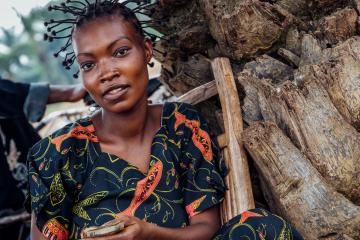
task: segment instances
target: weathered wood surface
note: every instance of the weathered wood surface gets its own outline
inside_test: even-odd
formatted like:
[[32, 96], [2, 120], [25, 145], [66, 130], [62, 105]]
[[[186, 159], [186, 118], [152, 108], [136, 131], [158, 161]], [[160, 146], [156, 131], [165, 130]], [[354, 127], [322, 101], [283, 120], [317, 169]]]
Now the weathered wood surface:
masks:
[[[358, 197], [359, 161], [358, 150], [358, 122], [359, 104], [358, 95], [359, 69], [358, 64], [359, 48], [357, 37], [351, 37], [360, 33], [360, 0], [354, 0], [273, 0], [269, 1], [257, 0], [207, 0], [185, 1], [163, 0], [162, 9], [156, 13], [167, 17], [161, 31], [171, 40], [162, 43], [168, 55], [156, 54], [163, 64], [163, 80], [178, 96], [214, 79], [207, 59], [223, 56], [230, 57], [233, 70], [242, 84], [237, 83], [245, 125], [266, 119], [277, 123], [284, 133], [289, 136], [293, 144], [311, 161], [311, 165], [319, 171], [328, 185], [334, 185], [338, 191], [359, 204]], [[196, 105], [210, 122], [211, 129], [217, 129], [223, 132], [222, 120], [219, 116], [219, 103], [216, 97]], [[329, 233], [320, 220], [309, 223], [311, 227], [304, 226], [318, 237], [318, 232]], [[268, 203], [273, 209], [278, 207], [278, 202], [269, 199]], [[346, 198], [335, 197], [338, 205], [345, 199], [344, 206], [348, 204]], [[312, 215], [323, 214], [322, 210], [313, 209]], [[316, 79], [316, 83], [304, 84], [307, 79]], [[229, 144], [223, 134], [221, 146]], [[229, 207], [233, 195], [226, 199]], [[193, 55], [200, 56], [198, 61], [194, 61]], [[230, 154], [225, 146], [223, 154]], [[269, 190], [265, 182], [263, 192]], [[309, 224], [304, 217], [303, 225]], [[228, 209], [229, 215], [233, 214], [232, 209]], [[332, 239], [341, 239], [335, 234]], [[333, 208], [331, 214], [337, 211]], [[325, 239], [331, 239], [328, 235]]]
[[288, 11], [294, 15], [299, 16], [306, 15], [306, 14], [308, 10], [307, 0], [295, 0], [297, 1], [291, 0], [277, 0], [276, 3], [278, 5]]
[[295, 54], [288, 50], [283, 48], [279, 48], [278, 53], [281, 57], [285, 59], [291, 66], [298, 67], [300, 62], [300, 58]]
[[244, 211], [255, 207], [252, 191], [249, 169], [246, 156], [243, 147], [241, 136], [243, 129], [240, 104], [234, 79], [229, 59], [225, 58], [216, 58], [211, 63], [221, 103], [222, 107], [227, 145], [224, 156], [229, 169], [229, 190], [225, 198], [231, 198], [231, 206], [226, 207], [231, 209], [231, 215], [228, 215], [228, 220]]
[[258, 89], [255, 84], [261, 81], [261, 80], [252, 74], [248, 71], [245, 71], [238, 74], [238, 80], [240, 83], [244, 90], [246, 95], [243, 101], [242, 109], [243, 113], [243, 118], [246, 123], [249, 124], [256, 121], [260, 121], [263, 120], [263, 119], [261, 111], [259, 104]]
[[307, 78], [297, 85], [290, 82], [285, 82], [280, 88], [276, 88], [263, 81], [259, 84], [263, 97], [259, 101], [267, 100], [259, 104], [262, 109], [262, 115], [265, 120], [274, 120], [283, 131], [287, 133], [298, 148], [307, 155], [313, 165], [322, 175], [331, 184], [339, 191], [357, 203], [360, 198], [360, 133], [344, 120], [344, 119], [333, 105], [329, 96], [317, 79], [311, 78]]
[[301, 53], [299, 65], [300, 66], [311, 64], [316, 64], [320, 62], [321, 60], [322, 54], [322, 50], [318, 42], [312, 35], [308, 34], [304, 34], [301, 41]]
[[272, 209], [287, 218], [303, 235], [305, 239], [360, 239], [360, 208], [352, 203], [327, 183], [310, 162], [292, 143], [274, 123], [266, 122], [260, 122], [252, 125], [244, 131], [244, 145], [254, 159], [257, 168], [263, 180], [264, 189], [270, 196]]
[[293, 79], [293, 68], [288, 65], [285, 64], [274, 58], [267, 55], [263, 55], [258, 57], [253, 61], [251, 61], [245, 64], [243, 69], [248, 71], [257, 77], [261, 79], [270, 79], [275, 83], [280, 83], [285, 80], [288, 80]]
[[201, 5], [206, 15], [212, 37], [217, 41], [221, 54], [235, 60], [239, 60], [244, 57], [248, 57], [265, 50], [270, 49], [275, 42], [279, 39], [283, 31], [293, 20], [292, 15], [285, 10], [275, 5], [269, 3], [256, 0], [230, 1], [225, 4], [223, 1], [210, 0], [200, 0]]
[[172, 56], [171, 54], [165, 58], [167, 59], [163, 66], [161, 80], [163, 82], [169, 87], [176, 96], [179, 96], [191, 90], [196, 87], [200, 86], [212, 80], [211, 67], [208, 59], [201, 55], [197, 54], [190, 56], [185, 59], [178, 59], [176, 54], [172, 53], [176, 55]]
[[332, 57], [331, 56], [325, 61], [323, 61], [319, 64], [305, 66], [299, 69], [296, 74], [296, 81], [300, 82], [304, 79], [309, 78], [314, 78], [319, 80], [327, 91], [333, 103], [346, 120], [359, 130], [360, 130], [360, 37], [355, 37], [350, 47], [347, 51], [343, 51], [338, 56]]
[[336, 12], [317, 21], [316, 25], [316, 29], [314, 33], [317, 38], [320, 39], [320, 42], [324, 48], [337, 44], [340, 42], [344, 41], [353, 36], [356, 35], [356, 30], [357, 12], [353, 8], [347, 7]]
[[177, 98], [177, 100], [175, 101], [183, 102], [191, 104], [196, 104], [204, 101], [208, 99], [213, 96], [217, 95], [218, 92], [217, 89], [215, 80], [212, 81], [204, 84], [200, 86], [193, 89]]

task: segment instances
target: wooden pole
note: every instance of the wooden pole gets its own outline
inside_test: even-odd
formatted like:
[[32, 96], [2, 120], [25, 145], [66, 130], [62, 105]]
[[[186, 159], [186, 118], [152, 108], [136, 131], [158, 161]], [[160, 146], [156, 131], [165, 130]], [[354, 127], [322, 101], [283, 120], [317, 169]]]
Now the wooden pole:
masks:
[[183, 102], [195, 105], [196, 104], [206, 100], [213, 96], [217, 95], [217, 93], [216, 84], [214, 80], [207, 83], [197, 87], [191, 90], [183, 95], [179, 97], [178, 97], [176, 101], [181, 102]]
[[[231, 214], [230, 218], [231, 218], [247, 210], [255, 207], [252, 191], [248, 164], [241, 137], [243, 130], [243, 124], [240, 103], [229, 59], [225, 58], [216, 58], [211, 63], [222, 107], [227, 145], [226, 150], [229, 154], [224, 154], [225, 162], [227, 162], [229, 170], [229, 182], [232, 186], [228, 186], [230, 193], [225, 196], [231, 198], [229, 209], [227, 212]], [[227, 199], [223, 202], [228, 203]]]

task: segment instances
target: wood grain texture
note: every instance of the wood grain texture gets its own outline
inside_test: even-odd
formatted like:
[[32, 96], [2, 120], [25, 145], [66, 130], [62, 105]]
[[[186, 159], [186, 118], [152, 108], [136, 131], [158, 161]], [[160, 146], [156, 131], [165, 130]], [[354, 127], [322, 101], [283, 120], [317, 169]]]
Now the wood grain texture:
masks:
[[266, 110], [262, 111], [265, 120], [274, 120], [281, 129], [290, 137], [293, 142], [301, 151], [305, 153], [313, 165], [321, 174], [324, 178], [340, 192], [355, 202], [359, 202], [360, 196], [360, 133], [349, 124], [344, 119], [333, 104], [327, 92], [316, 78], [307, 78], [296, 86], [294, 83], [286, 82], [281, 86], [277, 88], [265, 82], [261, 82], [261, 91], [266, 102], [261, 103], [260, 106], [267, 106]]
[[360, 239], [360, 208], [341, 195], [331, 186], [327, 182], [318, 172], [306, 156], [292, 144], [291, 140], [274, 123], [268, 122], [259, 122], [253, 124], [245, 130], [243, 135], [245, 146], [253, 158], [256, 166], [262, 177], [264, 190], [267, 194], [272, 210], [283, 216], [293, 224], [301, 233], [305, 239], [313, 240], [318, 239]]
[[216, 95], [217, 95], [217, 91], [216, 84], [215, 80], [214, 80], [193, 89], [179, 97], [178, 97], [176, 101], [183, 102], [195, 105], [196, 104], [204, 101]]
[[225, 58], [216, 58], [211, 63], [219, 95], [223, 113], [225, 132], [228, 144], [226, 151], [229, 154], [224, 154], [225, 159], [229, 169], [229, 181], [230, 185], [229, 187], [230, 195], [225, 196], [231, 198], [231, 206], [229, 206], [232, 210], [230, 218], [237, 215], [246, 210], [254, 208], [254, 202], [252, 192], [248, 163], [243, 147], [241, 137], [243, 130], [243, 125], [240, 104], [236, 87], [229, 59]]

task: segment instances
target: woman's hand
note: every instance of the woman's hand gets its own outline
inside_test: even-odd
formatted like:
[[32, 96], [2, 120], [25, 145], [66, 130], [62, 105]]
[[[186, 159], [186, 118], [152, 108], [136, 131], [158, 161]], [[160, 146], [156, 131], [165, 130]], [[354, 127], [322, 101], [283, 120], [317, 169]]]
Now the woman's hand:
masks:
[[109, 222], [104, 224], [105, 225], [111, 224], [115, 222], [123, 222], [124, 224], [124, 229], [118, 233], [110, 236], [99, 237], [93, 238], [84, 238], [84, 240], [146, 240], [151, 239], [152, 231], [156, 226], [154, 224], [148, 223], [136, 217], [130, 216], [124, 216], [117, 219], [115, 219]]

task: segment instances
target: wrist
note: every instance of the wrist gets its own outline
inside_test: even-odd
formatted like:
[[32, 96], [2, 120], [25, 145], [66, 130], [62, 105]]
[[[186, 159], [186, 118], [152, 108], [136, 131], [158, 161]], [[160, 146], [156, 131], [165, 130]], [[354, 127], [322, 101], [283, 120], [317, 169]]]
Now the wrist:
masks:
[[158, 226], [155, 224], [146, 222], [148, 223], [146, 223], [147, 225], [147, 233], [146, 233], [148, 237], [146, 238], [149, 240], [153, 240], [157, 239], [156, 237], [156, 233]]

